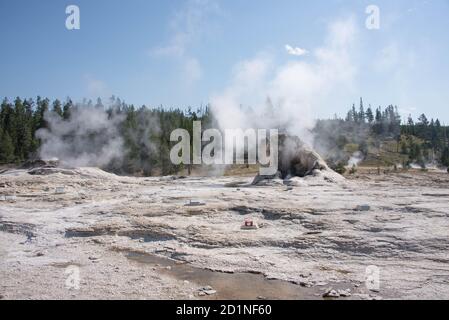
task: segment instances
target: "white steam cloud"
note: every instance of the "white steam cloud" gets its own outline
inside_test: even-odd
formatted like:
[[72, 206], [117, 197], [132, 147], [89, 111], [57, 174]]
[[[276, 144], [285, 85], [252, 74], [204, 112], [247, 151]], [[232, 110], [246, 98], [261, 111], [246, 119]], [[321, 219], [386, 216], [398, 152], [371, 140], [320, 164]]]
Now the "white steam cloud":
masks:
[[272, 58], [262, 54], [253, 59], [241, 62], [235, 67], [230, 85], [223, 92], [212, 97], [211, 104], [214, 114], [221, 129], [234, 128], [281, 128], [286, 130], [291, 134], [299, 136], [302, 140], [311, 145], [313, 140], [310, 130], [314, 127], [316, 114], [316, 110], [320, 108], [330, 94], [352, 87], [356, 71], [351, 55], [357, 33], [354, 20], [351, 18], [339, 21], [331, 24], [323, 46], [314, 51], [311, 61], [291, 61], [276, 67]]
[[108, 165], [112, 160], [123, 158], [123, 140], [119, 133], [119, 126], [123, 120], [123, 116], [113, 113], [110, 115], [102, 108], [77, 106], [71, 109], [71, 116], [69, 120], [64, 120], [58, 115], [50, 111], [45, 114], [45, 120], [48, 124], [48, 128], [38, 130], [37, 137], [41, 139], [40, 158], [47, 159], [58, 158], [65, 165], [76, 167], [96, 166], [100, 167]]
[[361, 161], [362, 162], [364, 159], [364, 158], [363, 154], [359, 151], [355, 152], [354, 152], [348, 161], [348, 166], [353, 167], [353, 166], [357, 167]]

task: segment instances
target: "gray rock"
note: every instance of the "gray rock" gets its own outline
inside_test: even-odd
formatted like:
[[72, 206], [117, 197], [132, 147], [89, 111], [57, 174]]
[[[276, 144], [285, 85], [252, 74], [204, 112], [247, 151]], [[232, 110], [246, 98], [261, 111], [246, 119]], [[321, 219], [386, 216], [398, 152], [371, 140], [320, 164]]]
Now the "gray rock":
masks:
[[340, 294], [335, 290], [331, 288], [329, 288], [324, 292], [323, 297], [326, 298], [336, 298], [340, 297]]
[[207, 205], [203, 202], [199, 201], [193, 201], [191, 200], [190, 202], [185, 205], [185, 206], [192, 207], [200, 206], [204, 206]]
[[371, 209], [372, 208], [368, 205], [358, 205], [355, 210], [358, 211], [370, 211]]
[[325, 286], [329, 284], [326, 282], [318, 282], [314, 285], [319, 286]]
[[349, 289], [345, 289], [347, 290], [339, 290], [337, 291], [340, 296], [343, 297], [350, 297], [351, 295], [351, 290]]
[[217, 293], [217, 291], [215, 290], [204, 290], [203, 292], [208, 295], [213, 295]]

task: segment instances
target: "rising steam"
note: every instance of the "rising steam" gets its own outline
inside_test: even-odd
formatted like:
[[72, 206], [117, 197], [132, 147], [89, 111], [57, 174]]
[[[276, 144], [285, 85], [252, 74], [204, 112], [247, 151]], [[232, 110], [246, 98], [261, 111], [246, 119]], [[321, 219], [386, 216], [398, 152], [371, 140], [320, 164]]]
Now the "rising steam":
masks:
[[315, 50], [310, 61], [298, 61], [297, 57], [280, 66], [275, 66], [273, 59], [266, 55], [262, 54], [253, 59], [241, 62], [235, 67], [230, 85], [223, 92], [212, 97], [211, 102], [212, 109], [220, 128], [281, 128], [291, 134], [297, 135], [308, 144], [312, 145], [313, 137], [310, 131], [315, 126], [316, 111], [326, 102], [325, 98], [332, 93], [352, 87], [353, 79], [356, 73], [356, 69], [351, 58], [351, 51], [356, 35], [356, 28], [353, 18], [342, 21], [338, 21], [330, 26], [328, 34], [323, 46]]
[[122, 115], [111, 112], [110, 114], [102, 108], [89, 107], [81, 105], [78, 105], [71, 110], [71, 116], [69, 120], [64, 120], [58, 115], [50, 111], [46, 112], [44, 117], [47, 124], [47, 128], [38, 130], [36, 134], [41, 141], [40, 156], [43, 159], [58, 158], [63, 164], [76, 167], [91, 166], [104, 167], [114, 160], [119, 160], [123, 157], [124, 151], [123, 140], [119, 132], [120, 125], [124, 119]]

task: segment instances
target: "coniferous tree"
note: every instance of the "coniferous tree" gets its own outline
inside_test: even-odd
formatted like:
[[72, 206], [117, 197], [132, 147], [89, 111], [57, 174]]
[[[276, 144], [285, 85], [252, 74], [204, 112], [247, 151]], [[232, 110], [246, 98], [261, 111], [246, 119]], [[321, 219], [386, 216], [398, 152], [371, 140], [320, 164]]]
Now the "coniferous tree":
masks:
[[62, 116], [64, 120], [68, 120], [69, 119], [71, 115], [71, 111], [73, 107], [73, 103], [71, 99], [69, 98], [68, 98], [63, 107], [63, 111]]
[[10, 163], [15, 160], [14, 159], [14, 147], [13, 142], [8, 133], [9, 132], [3, 132], [0, 127], [0, 162], [3, 163]]
[[372, 110], [371, 105], [370, 105], [367, 110], [366, 113], [366, 118], [369, 124], [372, 124], [374, 121], [374, 115]]
[[380, 124], [382, 121], [382, 115], [381, 108], [380, 106], [377, 110], [376, 108], [376, 114], [375, 118], [376, 122]]
[[353, 104], [351, 112], [353, 121], [357, 123], [358, 121], [359, 123], [359, 119], [358, 114], [355, 107], [355, 104]]
[[358, 119], [360, 123], [365, 123], [366, 117], [366, 116], [363, 103], [363, 99], [361, 97], [360, 100], [360, 106], [359, 110]]
[[349, 110], [345, 119], [346, 122], [352, 122], [354, 121], [353, 117], [353, 113], [350, 111]]
[[104, 106], [102, 102], [101, 98], [98, 98], [96, 103], [95, 106], [96, 109], [104, 109]]
[[446, 146], [443, 151], [441, 157], [440, 162], [441, 160], [442, 165], [449, 167], [449, 146]]
[[63, 111], [61, 102], [57, 99], [53, 102], [53, 108], [52, 110], [53, 112], [61, 117], [63, 116]]
[[43, 99], [39, 96], [37, 97], [36, 106], [37, 104], [36, 109], [34, 116], [34, 120], [35, 130], [48, 127], [47, 126], [47, 124], [45, 120], [45, 115], [49, 108], [49, 99], [47, 98]]
[[415, 134], [415, 129], [414, 131], [415, 126], [414, 121], [411, 115], [408, 116], [407, 124], [408, 130], [407, 128], [407, 133], [413, 135]]
[[426, 114], [421, 114], [418, 119], [419, 121], [419, 123], [418, 124], [422, 126], [427, 127], [429, 124], [429, 122], [426, 116], [424, 115]]
[[14, 132], [15, 136], [15, 141], [13, 138], [13, 143], [15, 147], [15, 157], [18, 161], [22, 161], [27, 159], [33, 143], [32, 134], [31, 122], [27, 115], [26, 109], [21, 99], [17, 97], [14, 103], [15, 117], [15, 128]]

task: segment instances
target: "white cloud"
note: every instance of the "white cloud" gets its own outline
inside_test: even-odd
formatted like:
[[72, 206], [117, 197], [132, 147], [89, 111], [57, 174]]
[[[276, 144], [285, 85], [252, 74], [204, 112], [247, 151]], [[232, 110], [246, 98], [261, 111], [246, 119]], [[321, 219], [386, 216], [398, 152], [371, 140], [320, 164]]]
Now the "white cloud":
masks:
[[297, 47], [295, 47], [295, 48], [287, 44], [286, 46], [285, 44], [285, 48], [288, 54], [296, 56], [302, 56], [307, 54], [308, 52], [307, 50]]

